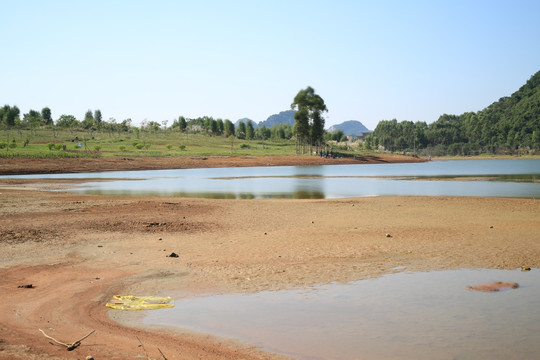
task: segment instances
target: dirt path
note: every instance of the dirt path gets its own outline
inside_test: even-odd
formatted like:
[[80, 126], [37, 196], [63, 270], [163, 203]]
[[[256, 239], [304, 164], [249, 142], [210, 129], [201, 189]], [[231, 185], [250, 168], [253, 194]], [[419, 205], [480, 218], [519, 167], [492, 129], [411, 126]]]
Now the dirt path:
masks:
[[[187, 297], [197, 294], [275, 290], [299, 286], [359, 280], [391, 272], [398, 266], [420, 271], [461, 268], [490, 268], [513, 269], [522, 266], [540, 268], [540, 245], [537, 235], [540, 231], [540, 201], [518, 199], [415, 197], [389, 197], [328, 200], [229, 200], [190, 199], [171, 197], [123, 197], [83, 195], [23, 189], [43, 186], [41, 182], [0, 180], [0, 301], [0, 359], [83, 359], [90, 354], [96, 359], [126, 359], [147, 355], [153, 359], [162, 359], [159, 349], [170, 359], [278, 359], [249, 346], [188, 333], [130, 327], [111, 320], [108, 314], [122, 321], [122, 312], [108, 310], [104, 305], [113, 294], [163, 295], [179, 292]], [[53, 345], [38, 331], [41, 327], [48, 335], [65, 342], [73, 341], [93, 330], [97, 330], [75, 350], [68, 353], [64, 347]], [[179, 258], [167, 257], [171, 252], [177, 253]], [[34, 288], [18, 288], [31, 283]]]

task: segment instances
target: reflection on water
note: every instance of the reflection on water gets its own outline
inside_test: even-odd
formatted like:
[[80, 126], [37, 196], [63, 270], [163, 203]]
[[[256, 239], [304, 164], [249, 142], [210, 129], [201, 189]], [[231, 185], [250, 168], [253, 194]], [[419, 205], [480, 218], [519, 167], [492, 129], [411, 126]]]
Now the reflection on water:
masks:
[[[266, 351], [288, 355], [300, 359], [536, 359], [540, 351], [540, 313], [538, 309], [540, 294], [540, 271], [534, 268], [531, 272], [492, 270], [463, 270], [420, 273], [402, 273], [387, 275], [380, 278], [360, 281], [350, 284], [334, 284], [307, 289], [260, 293], [248, 295], [223, 295], [176, 300], [176, 308], [149, 312], [144, 321], [145, 324], [168, 325], [240, 340], [244, 343], [261, 346]], [[467, 285], [475, 285], [494, 281], [519, 282], [520, 288], [492, 293], [484, 293], [466, 290]]]
[[22, 178], [32, 178], [119, 179], [112, 181], [86, 182], [71, 191], [94, 194], [177, 196], [234, 199], [271, 198], [336, 198], [374, 196], [413, 196], [417, 195], [430, 196], [481, 196], [535, 198], [540, 197], [540, 159], [507, 159], [505, 160], [478, 160], [438, 161], [408, 164], [392, 164], [348, 165], [227, 168], [137, 171], [110, 172], [97, 174], [69, 174], [16, 176]]

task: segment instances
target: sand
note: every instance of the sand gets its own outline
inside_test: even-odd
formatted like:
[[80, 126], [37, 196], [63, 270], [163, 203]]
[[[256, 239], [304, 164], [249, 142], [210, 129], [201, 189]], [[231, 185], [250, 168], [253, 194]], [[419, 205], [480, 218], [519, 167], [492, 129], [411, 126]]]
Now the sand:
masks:
[[[0, 359], [83, 359], [91, 355], [96, 359], [132, 359], [140, 356], [157, 359], [177, 359], [280, 359], [278, 355], [268, 354], [255, 347], [200, 334], [123, 324], [122, 312], [108, 309], [104, 305], [115, 294], [166, 296], [173, 293], [186, 297], [209, 294], [251, 292], [360, 280], [398, 271], [423, 271], [468, 268], [516, 269], [522, 266], [540, 268], [540, 201], [528, 199], [429, 197], [387, 197], [328, 200], [291, 200], [285, 199], [235, 200], [192, 199], [173, 197], [125, 197], [84, 195], [44, 191], [48, 188], [67, 185], [52, 181], [0, 179], [0, 296], [2, 307], [0, 319]], [[63, 342], [72, 342], [95, 330], [81, 345], [71, 352], [63, 346], [51, 344], [38, 329]], [[302, 163], [302, 159], [250, 158], [242, 165]], [[80, 164], [64, 164], [63, 171], [106, 170], [109, 165]], [[29, 163], [24, 170], [1, 159], [0, 172], [36, 172]], [[232, 159], [190, 159], [196, 163], [230, 166]], [[61, 164], [43, 161], [37, 167], [48, 172], [61, 171]], [[164, 161], [163, 168], [175, 168]], [[190, 165], [178, 162], [176, 168]], [[32, 288], [18, 288], [31, 283]], [[180, 256], [168, 257], [173, 252]]]

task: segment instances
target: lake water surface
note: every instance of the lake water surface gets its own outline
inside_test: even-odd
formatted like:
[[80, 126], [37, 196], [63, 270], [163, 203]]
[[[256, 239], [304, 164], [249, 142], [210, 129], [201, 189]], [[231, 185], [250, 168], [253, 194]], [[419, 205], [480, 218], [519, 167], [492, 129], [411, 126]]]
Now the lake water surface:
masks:
[[156, 195], [219, 198], [342, 198], [349, 197], [414, 195], [433, 196], [469, 196], [535, 198], [540, 197], [540, 159], [496, 159], [492, 160], [471, 160], [437, 161], [407, 164], [367, 164], [349, 165], [218, 168], [144, 171], [130, 171], [95, 173], [43, 175], [9, 176], [24, 178], [57, 178], [100, 179], [100, 181], [88, 181], [69, 191], [94, 194], [139, 195]]
[[[148, 312], [144, 320], [144, 324], [172, 326], [238, 340], [244, 343], [258, 346], [267, 351], [291, 356], [297, 359], [488, 359], [538, 359], [540, 352], [540, 270], [534, 269], [530, 272], [495, 270], [461, 270], [420, 273], [399, 273], [348, 284], [331, 284], [312, 288], [250, 294], [221, 295], [177, 300], [174, 308]], [[494, 281], [519, 282], [520, 288], [488, 293], [466, 290], [467, 286], [488, 283]]]

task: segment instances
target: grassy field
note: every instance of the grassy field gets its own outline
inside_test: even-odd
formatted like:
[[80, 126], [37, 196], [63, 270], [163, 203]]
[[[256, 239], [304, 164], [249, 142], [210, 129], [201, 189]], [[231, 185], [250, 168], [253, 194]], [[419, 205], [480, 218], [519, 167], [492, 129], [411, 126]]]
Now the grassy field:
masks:
[[96, 131], [90, 133], [85, 131], [49, 129], [38, 129], [34, 130], [0, 130], [0, 157], [34, 157], [39, 158], [62, 157], [118, 157], [127, 156], [131, 157], [144, 156], [227, 156], [234, 155], [238, 156], [253, 155], [296, 155], [294, 141], [284, 140], [275, 141], [271, 140], [244, 140], [198, 134], [189, 134], [170, 131], [165, 132], [161, 131], [153, 133], [131, 132], [112, 133]]

